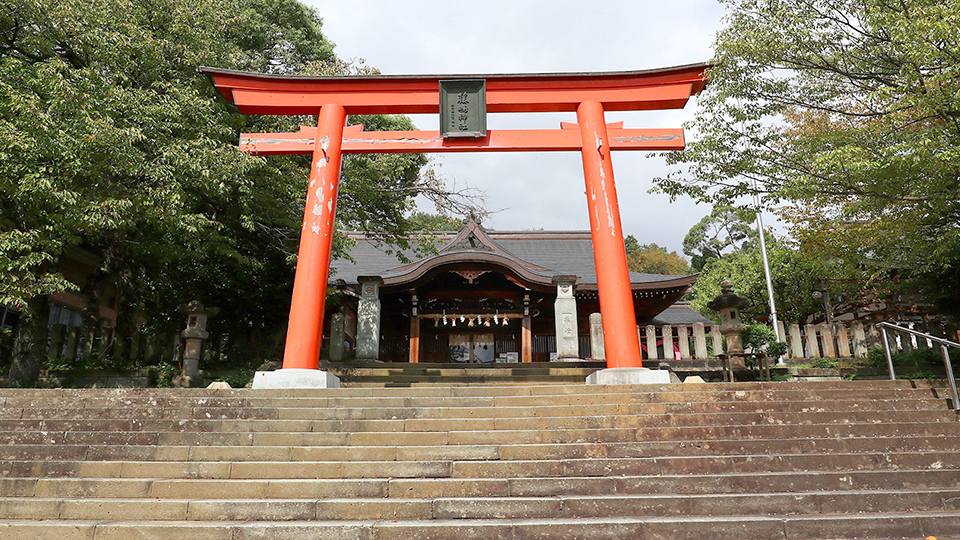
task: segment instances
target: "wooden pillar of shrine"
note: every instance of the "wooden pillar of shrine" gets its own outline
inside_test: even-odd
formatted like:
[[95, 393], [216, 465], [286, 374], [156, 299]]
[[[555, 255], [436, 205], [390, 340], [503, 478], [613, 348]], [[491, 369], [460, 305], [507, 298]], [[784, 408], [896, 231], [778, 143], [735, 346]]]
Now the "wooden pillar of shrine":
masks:
[[345, 107], [335, 104], [322, 105], [319, 114], [301, 234], [282, 369], [318, 369], [330, 260], [333, 244], [336, 203], [341, 165], [341, 151], [346, 115]]
[[411, 309], [409, 339], [409, 363], [418, 363], [420, 355], [420, 339], [421, 321], [418, 310], [418, 299], [415, 291], [412, 291], [411, 298]]
[[611, 144], [606, 127], [603, 106], [598, 101], [584, 101], [576, 108], [581, 137], [581, 151], [587, 192], [587, 198], [602, 319], [607, 366], [611, 368], [630, 367], [641, 367], [640, 347], [632, 292], [624, 245], [621, 223], [610, 152]]
[[532, 362], [532, 322], [530, 312], [530, 299], [527, 293], [523, 298], [523, 316], [521, 320], [521, 362], [526, 363]]

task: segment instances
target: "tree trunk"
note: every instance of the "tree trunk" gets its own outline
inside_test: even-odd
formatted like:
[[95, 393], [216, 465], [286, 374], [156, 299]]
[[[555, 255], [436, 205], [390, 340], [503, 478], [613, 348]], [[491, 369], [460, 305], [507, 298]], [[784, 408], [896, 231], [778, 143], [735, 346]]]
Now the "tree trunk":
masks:
[[48, 324], [50, 306], [48, 295], [39, 295], [29, 300], [19, 319], [13, 357], [9, 373], [9, 379], [12, 384], [19, 386], [30, 386], [35, 385], [39, 378], [40, 369], [46, 357]]

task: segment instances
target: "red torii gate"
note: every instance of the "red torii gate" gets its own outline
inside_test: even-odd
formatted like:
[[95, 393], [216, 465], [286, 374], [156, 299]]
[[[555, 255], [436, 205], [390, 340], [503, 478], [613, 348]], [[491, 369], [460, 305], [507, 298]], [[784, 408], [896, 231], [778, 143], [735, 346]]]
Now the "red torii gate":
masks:
[[[604, 111], [680, 109], [705, 86], [707, 63], [631, 72], [444, 76], [422, 75], [306, 77], [272, 75], [201, 67], [220, 92], [246, 114], [291, 115], [318, 115], [317, 128], [305, 127], [295, 133], [241, 134], [240, 150], [261, 155], [284, 154], [313, 154], [282, 369], [318, 369], [320, 345], [327, 288], [342, 154], [359, 153], [520, 151], [581, 151], [583, 162], [608, 367], [641, 367], [641, 356], [610, 153], [614, 150], [683, 150], [684, 141], [682, 129], [624, 129], [622, 123], [605, 124]], [[563, 122], [558, 130], [489, 130], [471, 138], [446, 138], [439, 131], [363, 132], [361, 126], [345, 126], [346, 114], [440, 114], [441, 83], [451, 80], [485, 83], [486, 112], [577, 112], [577, 124]]]

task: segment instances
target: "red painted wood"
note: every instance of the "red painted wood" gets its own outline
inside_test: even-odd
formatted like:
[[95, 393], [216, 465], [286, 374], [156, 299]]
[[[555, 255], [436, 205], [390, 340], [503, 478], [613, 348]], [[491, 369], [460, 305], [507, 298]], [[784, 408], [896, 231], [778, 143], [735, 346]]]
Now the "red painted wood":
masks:
[[583, 143], [581, 152], [583, 163], [600, 304], [606, 356], [608, 367], [641, 367], [640, 348], [631, 286], [625, 251], [619, 210], [611, 160], [610, 137], [604, 119], [604, 109], [599, 102], [584, 102], [578, 109], [577, 114]]
[[[474, 140], [443, 140], [439, 131], [363, 132], [355, 129], [345, 133], [342, 150], [343, 154], [380, 153], [502, 152], [537, 151], [579, 151], [581, 146], [580, 132], [571, 129], [549, 130], [490, 130], [486, 138]], [[609, 129], [611, 150], [651, 151], [682, 150], [685, 143], [682, 129]], [[314, 141], [313, 130], [305, 129], [300, 132], [284, 133], [261, 133], [241, 134], [240, 149], [246, 152], [262, 155], [312, 154]]]
[[346, 117], [345, 109], [337, 105], [327, 105], [320, 111], [304, 213], [282, 369], [317, 369], [318, 365], [333, 238], [337, 196], [341, 164], [341, 145]]
[[[341, 158], [341, 153], [404, 152], [441, 152], [582, 150], [608, 363], [612, 367], [641, 366], [640, 353], [610, 157], [611, 150], [678, 150], [684, 148], [682, 130], [628, 130], [617, 124], [604, 124], [604, 111], [682, 108], [691, 96], [700, 92], [706, 83], [707, 63], [663, 69], [631, 72], [497, 75], [299, 77], [199, 68], [210, 77], [220, 93], [247, 114], [319, 115], [317, 132], [307, 128], [298, 133], [245, 134], [240, 146], [246, 151], [261, 154], [313, 153], [313, 158], [283, 368], [317, 369]], [[346, 114], [406, 114], [439, 112], [439, 81], [443, 79], [485, 79], [487, 112], [577, 112], [578, 126], [562, 125], [560, 130], [493, 130], [482, 140], [443, 140], [437, 132], [363, 132], [360, 125], [344, 129]], [[530, 362], [530, 320], [525, 316], [522, 332], [522, 359]]]
[[[342, 92], [333, 90], [325, 91], [322, 87], [313, 91], [291, 92], [285, 90], [237, 89], [232, 90], [232, 99], [243, 113], [267, 115], [313, 115], [324, 104], [336, 103], [346, 108], [349, 114], [439, 114], [439, 93], [436, 87], [426, 90], [391, 92]], [[692, 85], [687, 83], [633, 88], [598, 88], [545, 90], [541, 89], [519, 89], [497, 90], [488, 86], [486, 94], [487, 112], [492, 113], [517, 112], [573, 112], [582, 100], [598, 101], [604, 104], [606, 110], [621, 111], [676, 109], [683, 108], [692, 94]]]

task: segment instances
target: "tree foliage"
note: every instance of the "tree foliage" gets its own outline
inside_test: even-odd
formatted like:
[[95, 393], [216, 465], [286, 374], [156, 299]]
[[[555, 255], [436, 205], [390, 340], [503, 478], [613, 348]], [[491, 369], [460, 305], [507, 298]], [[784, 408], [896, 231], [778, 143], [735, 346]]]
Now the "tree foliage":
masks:
[[631, 271], [655, 274], [680, 275], [690, 274], [690, 266], [686, 260], [675, 252], [670, 252], [655, 243], [641, 244], [632, 235], [628, 235], [624, 240], [628, 266]]
[[407, 216], [407, 222], [410, 230], [415, 231], [431, 232], [446, 231], [458, 231], [463, 224], [463, 220], [442, 214], [436, 214], [420, 211], [416, 211]]
[[[812, 297], [812, 293], [821, 289], [823, 280], [847, 277], [848, 268], [836, 261], [829, 261], [818, 256], [806, 253], [794, 246], [781, 241], [768, 242], [768, 256], [778, 320], [788, 323], [805, 323], [808, 317], [823, 311], [820, 302]], [[751, 300], [751, 304], [740, 311], [746, 321], [770, 321], [770, 313], [762, 259], [759, 242], [748, 244], [742, 249], [708, 261], [702, 270], [697, 282], [690, 290], [690, 301], [694, 308], [706, 316], [716, 319], [716, 314], [706, 305], [721, 293], [720, 283], [727, 279], [733, 282], [735, 292]]]
[[960, 3], [955, 0], [857, 0], [727, 0], [726, 26], [717, 36], [715, 66], [709, 73], [710, 81], [699, 102], [701, 112], [689, 127], [699, 135], [683, 152], [667, 155], [668, 162], [684, 165], [683, 169], [657, 181], [659, 190], [675, 195], [684, 193], [728, 205], [757, 190], [768, 204], [783, 203], [783, 215], [793, 226], [792, 235], [805, 244], [857, 264], [874, 266], [881, 272], [890, 267], [910, 267], [916, 275], [948, 276], [933, 293], [948, 304], [960, 304], [956, 258], [960, 241], [960, 31]]
[[[257, 158], [241, 154], [236, 147], [240, 131], [293, 131], [299, 123], [315, 124], [315, 118], [248, 117], [229, 105], [197, 70], [200, 65], [274, 73], [342, 72], [351, 68], [337, 59], [321, 31], [321, 20], [317, 12], [293, 0], [12, 0], [0, 6], [0, 275], [0, 303], [25, 308], [21, 326], [32, 324], [33, 300], [68, 287], [83, 294], [96, 322], [96, 303], [107, 281], [116, 286], [120, 310], [118, 330], [129, 335], [140, 311], [153, 315], [145, 324], [173, 328], [181, 324], [175, 306], [195, 297], [222, 310], [212, 324], [228, 328], [236, 351], [249, 353], [272, 345], [269, 339], [285, 322], [309, 162], [309, 156]], [[343, 228], [370, 230], [387, 238], [405, 238], [406, 215], [413, 197], [422, 192], [442, 200], [450, 194], [419, 155], [353, 156], [345, 161], [337, 216]], [[70, 248], [79, 247], [103, 259], [99, 267], [82, 282], [68, 283], [58, 270]], [[409, 118], [380, 116], [349, 119], [372, 129], [411, 129]]]
[[757, 234], [751, 222], [755, 218], [752, 210], [723, 205], [713, 207], [711, 213], [703, 218], [689, 230], [683, 241], [683, 249], [685, 254], [691, 257], [691, 266], [696, 271], [700, 271], [707, 262], [720, 258], [726, 253], [738, 250], [748, 239], [757, 239]]

